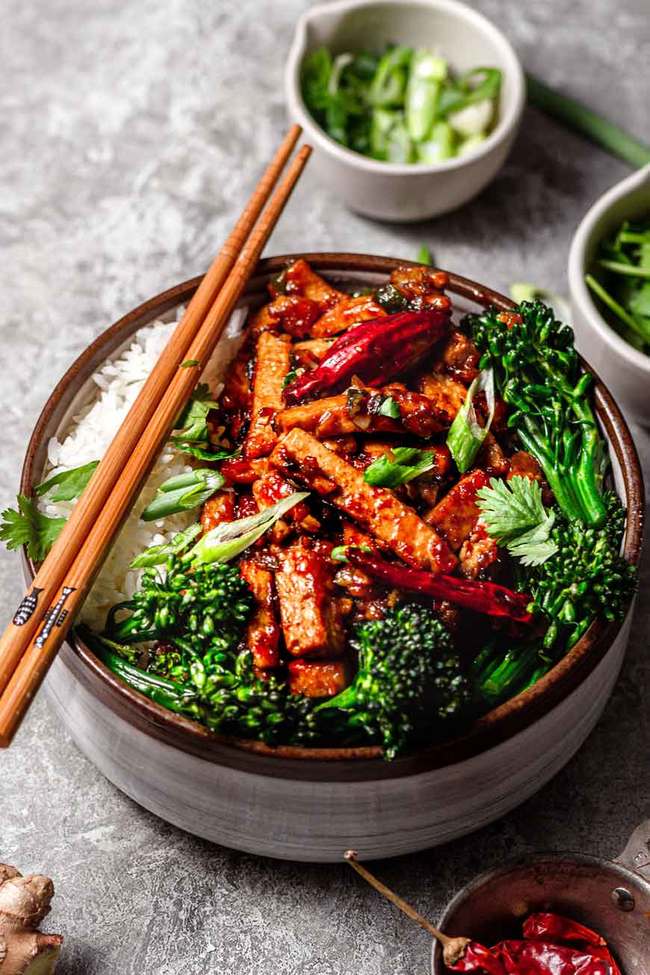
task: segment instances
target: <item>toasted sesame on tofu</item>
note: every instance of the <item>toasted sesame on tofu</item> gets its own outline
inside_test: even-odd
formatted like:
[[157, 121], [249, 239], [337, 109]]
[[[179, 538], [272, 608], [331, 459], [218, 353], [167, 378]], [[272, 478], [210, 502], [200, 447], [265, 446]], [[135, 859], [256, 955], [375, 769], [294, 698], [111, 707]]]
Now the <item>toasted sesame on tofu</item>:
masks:
[[333, 697], [346, 688], [350, 682], [350, 671], [349, 664], [344, 660], [311, 661], [299, 659], [289, 663], [287, 668], [289, 689], [292, 694], [298, 694], [313, 698]]
[[499, 549], [495, 540], [490, 537], [483, 523], [479, 521], [462, 544], [459, 555], [459, 566], [461, 574], [467, 578], [474, 579], [483, 578], [491, 568], [495, 567], [499, 559]]
[[374, 299], [370, 294], [361, 296], [345, 296], [316, 321], [311, 330], [311, 335], [315, 338], [320, 338], [336, 335], [364, 321], [386, 316], [386, 312]]
[[420, 391], [429, 399], [436, 404], [437, 408], [447, 414], [451, 423], [465, 401], [467, 394], [467, 390], [465, 386], [450, 376], [443, 373], [430, 372], [420, 377], [417, 384]]
[[316, 302], [321, 312], [325, 312], [346, 296], [331, 285], [315, 272], [305, 260], [301, 258], [295, 261], [284, 270], [279, 277], [277, 286], [272, 285], [272, 294], [298, 295]]
[[266, 456], [272, 449], [277, 439], [273, 423], [276, 414], [283, 406], [282, 394], [284, 381], [290, 368], [291, 345], [289, 336], [275, 334], [271, 332], [261, 332], [257, 341], [252, 403], [251, 422], [244, 448], [244, 456], [250, 459]]
[[443, 345], [440, 357], [439, 369], [467, 386], [475, 379], [479, 372], [478, 366], [480, 358], [480, 353], [470, 338], [458, 330], [453, 329]]
[[344, 393], [287, 408], [278, 414], [277, 423], [279, 430], [285, 432], [297, 427], [312, 433], [321, 440], [362, 432], [400, 432], [401, 426], [400, 421], [378, 414], [353, 414], [349, 409], [347, 393]]
[[250, 330], [253, 335], [258, 335], [264, 331], [284, 331], [296, 338], [302, 338], [310, 335], [313, 326], [322, 313], [319, 305], [314, 301], [298, 295], [289, 295], [281, 294], [254, 314], [250, 324]]
[[279, 565], [275, 575], [275, 580], [279, 603], [281, 620], [287, 652], [294, 657], [336, 657], [343, 652], [345, 645], [345, 634], [337, 603], [333, 596], [333, 566], [326, 556], [311, 546], [308, 539], [301, 538], [277, 554]]
[[229, 522], [235, 519], [235, 506], [236, 496], [232, 490], [220, 490], [205, 502], [201, 510], [200, 520], [201, 528], [205, 534], [222, 523]]
[[304, 341], [296, 342], [293, 346], [292, 351], [297, 364], [308, 369], [313, 369], [325, 355], [328, 351], [334, 340], [324, 339], [309, 339]]
[[[319, 440], [356, 433], [399, 433], [404, 431], [426, 439], [437, 433], [449, 428], [454, 417], [444, 409], [438, 409], [437, 404], [423, 394], [408, 390], [401, 384], [389, 384], [378, 390], [367, 387], [358, 386], [348, 392], [289, 407], [278, 414], [277, 421], [278, 428], [285, 432], [297, 427], [313, 433]], [[399, 413], [399, 417], [386, 416], [380, 410], [388, 397]]]
[[492, 477], [503, 477], [508, 473], [510, 466], [509, 460], [498, 442], [492, 433], [489, 431], [479, 452], [476, 458], [476, 466], [484, 470], [486, 474]]
[[[264, 473], [252, 486], [252, 493], [259, 510], [269, 507], [294, 493], [296, 489], [277, 470], [271, 469]], [[299, 502], [271, 527], [270, 536], [274, 542], [279, 543], [286, 539], [294, 530], [294, 525], [306, 532], [311, 533], [318, 532], [321, 523], [310, 512], [305, 502]]]
[[270, 458], [271, 464], [286, 472], [292, 478], [324, 494], [331, 503], [374, 537], [382, 548], [390, 550], [410, 565], [441, 572], [451, 570], [457, 562], [447, 544], [434, 528], [424, 522], [413, 509], [401, 502], [391, 490], [366, 484], [362, 473], [337, 454], [329, 450], [310, 434], [297, 428], [282, 436]]
[[514, 476], [522, 476], [542, 483], [544, 479], [543, 471], [536, 458], [526, 451], [518, 451], [511, 456], [509, 462], [509, 470], [507, 476], [507, 480], [511, 480]]
[[412, 267], [405, 266], [395, 269], [390, 276], [390, 283], [400, 290], [410, 300], [423, 297], [440, 295], [448, 285], [449, 279], [446, 272], [435, 270], [429, 267], [421, 266]]
[[260, 566], [253, 559], [245, 559], [240, 564], [240, 572], [252, 591], [255, 601], [255, 609], [246, 629], [246, 645], [252, 654], [254, 667], [264, 670], [277, 667], [280, 663], [280, 645], [281, 631], [274, 604], [275, 590], [272, 572]]
[[462, 477], [441, 500], [438, 504], [425, 515], [425, 521], [436, 529], [454, 552], [458, 551], [477, 523], [480, 513], [476, 503], [478, 489], [489, 485], [489, 477], [483, 470], [475, 469]]

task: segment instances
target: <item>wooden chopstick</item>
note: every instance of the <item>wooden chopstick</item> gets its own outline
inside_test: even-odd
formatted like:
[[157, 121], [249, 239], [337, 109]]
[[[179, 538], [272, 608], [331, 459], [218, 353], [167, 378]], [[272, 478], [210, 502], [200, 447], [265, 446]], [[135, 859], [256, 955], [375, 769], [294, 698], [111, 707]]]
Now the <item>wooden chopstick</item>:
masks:
[[287, 134], [257, 185], [238, 221], [203, 279], [161, 356], [71, 514], [65, 527], [41, 566], [0, 641], [0, 696], [4, 690], [43, 618], [43, 612], [52, 602], [73, 560], [107, 500], [121, 472], [124, 458], [129, 456], [142, 435], [164, 391], [169, 385], [179, 365], [189, 357], [188, 349], [225, 282], [297, 143], [301, 130], [300, 126], [294, 125]]
[[[107, 501], [77, 552], [46, 614], [41, 630], [22, 656], [0, 699], [0, 747], [8, 747], [87, 594], [110, 548], [112, 542], [134, 502], [154, 462], [194, 389], [200, 369], [178, 367], [143, 434], [131, 454], [122, 457], [119, 476]], [[310, 146], [303, 146], [293, 160], [253, 231], [186, 355], [204, 365], [213, 351], [311, 152]]]

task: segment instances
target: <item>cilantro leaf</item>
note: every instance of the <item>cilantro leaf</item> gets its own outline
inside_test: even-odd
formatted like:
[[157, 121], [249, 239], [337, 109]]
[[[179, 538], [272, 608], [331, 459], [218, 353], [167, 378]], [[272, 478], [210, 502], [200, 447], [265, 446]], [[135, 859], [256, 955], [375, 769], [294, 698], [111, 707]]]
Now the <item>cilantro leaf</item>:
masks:
[[41, 513], [38, 509], [34, 499], [20, 494], [17, 499], [18, 510], [8, 508], [1, 513], [0, 538], [10, 550], [26, 545], [28, 556], [38, 563], [44, 559], [66, 523], [66, 519], [62, 517], [52, 518]]
[[489, 487], [482, 487], [477, 493], [477, 504], [481, 512], [481, 519], [490, 535], [513, 555], [529, 566], [542, 564], [557, 551], [557, 545], [549, 538], [555, 519], [555, 512], [547, 512], [543, 505], [541, 487], [537, 481], [517, 475], [507, 482], [492, 477]]
[[40, 484], [34, 489], [34, 493], [40, 497], [47, 495], [52, 502], [57, 502], [73, 500], [79, 497], [87, 485], [100, 461], [93, 461], [85, 465], [62, 472], [48, 479]]
[[435, 456], [432, 451], [406, 447], [399, 447], [388, 451], [369, 466], [364, 473], [364, 480], [370, 485], [392, 488], [408, 482], [433, 468], [435, 464]]

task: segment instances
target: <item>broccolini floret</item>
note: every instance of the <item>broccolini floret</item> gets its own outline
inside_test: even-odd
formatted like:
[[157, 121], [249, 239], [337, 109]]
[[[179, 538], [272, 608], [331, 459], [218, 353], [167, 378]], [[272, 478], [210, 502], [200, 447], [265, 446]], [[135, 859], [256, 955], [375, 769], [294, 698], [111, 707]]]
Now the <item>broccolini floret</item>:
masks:
[[611, 491], [602, 496], [606, 513], [605, 523], [599, 528], [590, 527], [559, 516], [551, 532], [550, 539], [557, 547], [557, 552], [540, 565], [528, 569], [521, 583], [532, 596], [534, 610], [546, 617], [549, 623], [544, 640], [544, 648], [559, 647], [564, 652], [573, 646], [596, 617], [611, 621], [623, 619], [636, 585], [636, 569], [626, 561], [620, 553], [625, 523], [625, 512], [617, 496]]
[[469, 699], [469, 685], [461, 671], [459, 657], [447, 630], [431, 610], [416, 604], [408, 604], [389, 611], [383, 619], [357, 625], [351, 642], [358, 652], [359, 669], [353, 683], [341, 693], [318, 707], [315, 714], [331, 732], [346, 741], [379, 741], [387, 758], [392, 758], [418, 739], [424, 731], [462, 714]]
[[[139, 588], [130, 601], [114, 606], [107, 619], [106, 635], [118, 644], [171, 639], [177, 649], [186, 653], [189, 659], [220, 659], [236, 650], [253, 605], [253, 597], [237, 566], [219, 563], [191, 567], [180, 557], [172, 556], [163, 569], [153, 568], [145, 570]], [[126, 610], [129, 616], [117, 619]]]

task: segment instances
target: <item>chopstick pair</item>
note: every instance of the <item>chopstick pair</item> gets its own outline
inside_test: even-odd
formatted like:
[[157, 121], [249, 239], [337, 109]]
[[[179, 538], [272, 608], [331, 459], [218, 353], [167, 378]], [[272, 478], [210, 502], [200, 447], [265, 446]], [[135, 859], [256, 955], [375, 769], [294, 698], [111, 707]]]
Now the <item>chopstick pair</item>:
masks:
[[[296, 154], [272, 196], [271, 193], [295, 147], [302, 129], [292, 126], [255, 189], [242, 214], [201, 283], [176, 329], [109, 447], [0, 640], [0, 747], [8, 747], [107, 555], [112, 542], [136, 498], [161, 449], [193, 391], [200, 376], [306, 164], [312, 148], [305, 144]], [[183, 368], [182, 363], [196, 360], [198, 367]]]

